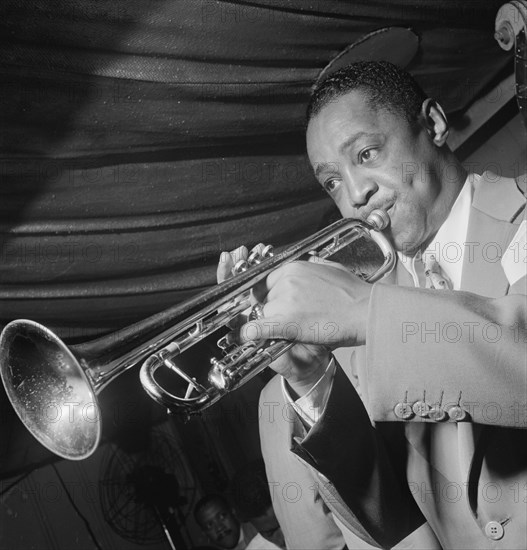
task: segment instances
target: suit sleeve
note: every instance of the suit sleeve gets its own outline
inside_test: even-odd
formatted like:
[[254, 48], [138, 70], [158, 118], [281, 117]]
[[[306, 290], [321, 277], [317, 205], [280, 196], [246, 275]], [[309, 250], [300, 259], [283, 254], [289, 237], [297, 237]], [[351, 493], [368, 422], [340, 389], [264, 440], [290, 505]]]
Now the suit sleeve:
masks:
[[334, 521], [331, 513], [322, 499], [312, 472], [290, 451], [293, 439], [293, 422], [295, 418], [295, 412], [283, 399], [280, 377], [276, 375], [264, 389], [260, 397], [259, 411], [259, 426], [262, 454], [265, 462], [268, 481], [274, 510], [285, 537], [288, 550], [341, 550], [346, 545], [341, 531]]
[[[303, 440], [292, 449], [302, 460], [313, 467], [328, 481], [324, 488], [333, 506], [348, 518], [358, 536], [382, 548], [391, 548], [424, 524], [425, 520], [404, 481], [405, 447], [400, 424], [392, 423], [381, 428], [374, 428], [361, 400], [345, 373], [337, 367], [329, 400], [321, 417]], [[387, 449], [390, 440], [394, 445]]]
[[496, 299], [490, 299], [466, 292], [439, 291], [399, 287], [378, 283], [373, 288], [368, 323], [366, 368], [359, 373], [360, 385], [366, 389], [365, 401], [372, 418], [376, 422], [402, 420], [396, 409], [398, 404], [405, 403], [412, 406], [419, 401], [441, 412], [435, 421], [432, 414], [418, 415], [409, 410], [407, 421], [413, 422], [450, 421], [466, 421], [497, 426], [523, 428], [527, 427], [527, 377], [526, 324], [527, 296], [521, 291]]

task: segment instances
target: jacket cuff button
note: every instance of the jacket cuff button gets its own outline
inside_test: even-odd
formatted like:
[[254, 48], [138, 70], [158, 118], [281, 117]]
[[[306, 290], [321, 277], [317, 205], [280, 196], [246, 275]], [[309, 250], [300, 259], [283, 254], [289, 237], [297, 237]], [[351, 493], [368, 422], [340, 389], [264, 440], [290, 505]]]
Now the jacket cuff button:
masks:
[[423, 418], [428, 416], [430, 409], [430, 405], [425, 402], [426, 401], [420, 400], [414, 403], [412, 407], [413, 412], [418, 416]]
[[450, 419], [456, 422], [462, 421], [466, 418], [466, 414], [465, 410], [461, 408], [462, 407], [455, 405], [457, 406], [452, 406], [447, 409], [447, 413]]
[[399, 402], [394, 408], [394, 412], [397, 417], [404, 420], [408, 420], [414, 416], [414, 411], [413, 413], [412, 407], [409, 403], [405, 403]]
[[428, 414], [429, 418], [437, 422], [439, 422], [445, 419], [446, 418], [446, 414], [444, 410], [439, 406], [432, 406]]

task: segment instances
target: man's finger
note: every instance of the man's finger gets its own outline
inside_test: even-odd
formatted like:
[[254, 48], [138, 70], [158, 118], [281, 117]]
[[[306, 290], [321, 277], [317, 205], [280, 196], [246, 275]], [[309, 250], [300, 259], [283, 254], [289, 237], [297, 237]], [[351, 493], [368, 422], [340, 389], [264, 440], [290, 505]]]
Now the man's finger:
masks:
[[284, 325], [279, 317], [269, 317], [246, 322], [236, 333], [236, 338], [239, 343], [243, 343], [251, 341], [257, 341], [275, 339], [283, 339], [291, 341], [301, 340], [301, 331], [300, 326], [296, 323], [289, 322]]
[[227, 279], [231, 276], [231, 271], [234, 264], [229, 252], [222, 252], [220, 256], [219, 262], [217, 268], [217, 282], [220, 283]]
[[248, 256], [248, 250], [246, 246], [241, 246], [230, 252], [231, 257], [235, 265], [238, 262], [242, 260], [246, 260]]

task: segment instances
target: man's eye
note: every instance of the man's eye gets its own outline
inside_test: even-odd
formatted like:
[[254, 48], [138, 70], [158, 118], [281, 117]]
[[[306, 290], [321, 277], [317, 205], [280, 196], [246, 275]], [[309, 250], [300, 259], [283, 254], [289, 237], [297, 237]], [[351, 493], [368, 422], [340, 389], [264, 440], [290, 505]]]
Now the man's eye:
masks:
[[331, 193], [335, 190], [339, 183], [339, 180], [335, 178], [331, 178], [323, 183], [324, 188], [327, 193]]
[[377, 158], [378, 154], [378, 149], [374, 148], [370, 148], [363, 151], [359, 154], [359, 159], [360, 163], [367, 162], [371, 161]]

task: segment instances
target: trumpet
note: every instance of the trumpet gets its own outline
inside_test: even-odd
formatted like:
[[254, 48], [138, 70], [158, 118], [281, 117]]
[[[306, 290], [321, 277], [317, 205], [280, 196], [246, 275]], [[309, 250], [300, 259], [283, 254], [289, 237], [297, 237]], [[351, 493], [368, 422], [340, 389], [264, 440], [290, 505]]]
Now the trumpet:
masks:
[[[188, 300], [109, 335], [87, 342], [68, 347], [49, 328], [30, 320], [19, 319], [7, 324], [0, 336], [0, 375], [8, 397], [21, 421], [37, 440], [55, 454], [70, 460], [83, 460], [95, 451], [101, 439], [102, 423], [96, 395], [126, 370], [141, 363], [140, 380], [147, 394], [170, 411], [188, 416], [200, 412], [215, 403], [228, 392], [241, 387], [295, 344], [285, 340], [267, 340], [235, 345], [224, 336], [217, 341], [223, 357], [210, 359], [210, 366], [203, 377], [182, 367], [181, 354], [228, 324], [237, 316], [250, 308], [251, 289], [279, 266], [301, 259], [307, 254], [325, 260], [358, 239], [365, 238], [374, 242], [382, 252], [383, 264], [371, 273], [358, 275], [368, 282], [375, 282], [392, 269], [395, 262], [394, 250], [382, 231], [391, 221], [385, 212], [374, 209], [366, 222], [355, 219], [342, 219], [282, 251], [275, 253], [271, 246], [250, 254], [247, 260], [235, 265], [233, 277]], [[160, 382], [156, 373], [161, 368], [176, 375], [176, 390], [167, 390]]]

